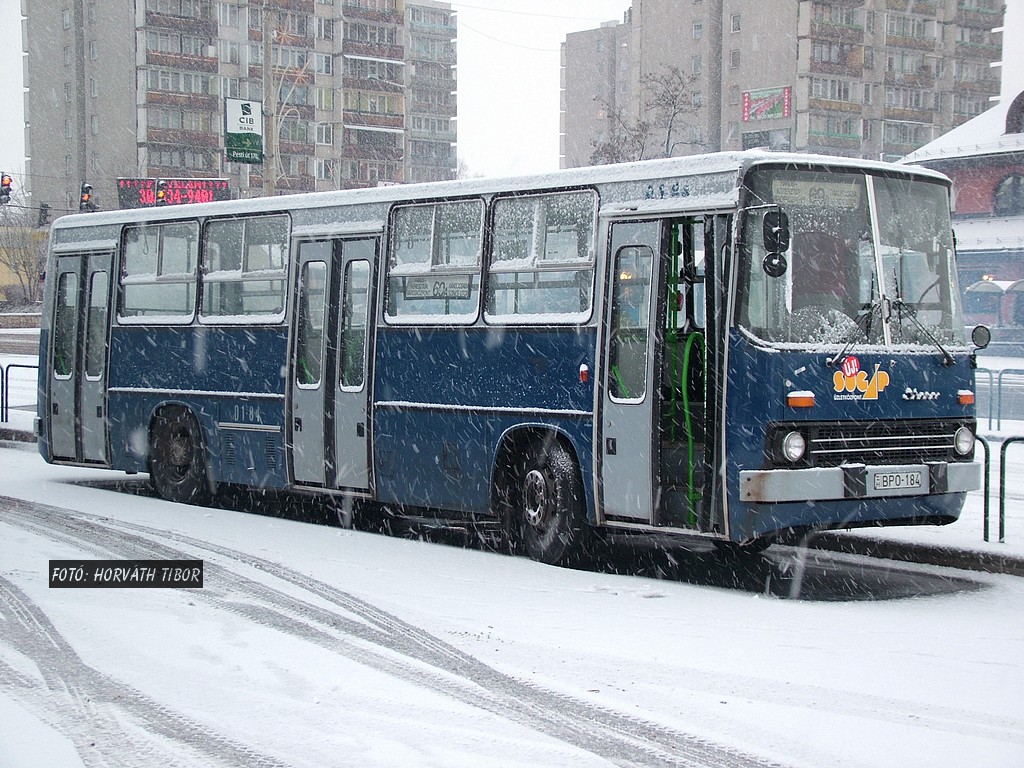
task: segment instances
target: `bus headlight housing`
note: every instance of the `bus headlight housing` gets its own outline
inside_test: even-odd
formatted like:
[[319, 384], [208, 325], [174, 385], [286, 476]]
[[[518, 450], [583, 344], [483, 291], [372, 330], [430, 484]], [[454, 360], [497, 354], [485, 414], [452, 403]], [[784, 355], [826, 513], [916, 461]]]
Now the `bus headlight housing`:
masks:
[[956, 430], [954, 437], [954, 449], [959, 456], [969, 456], [973, 450], [975, 441], [975, 436], [973, 432], [969, 427], [962, 426]]
[[795, 463], [801, 460], [806, 453], [807, 443], [806, 439], [802, 432], [795, 430], [782, 433], [779, 443], [779, 455], [787, 461], [791, 463]]

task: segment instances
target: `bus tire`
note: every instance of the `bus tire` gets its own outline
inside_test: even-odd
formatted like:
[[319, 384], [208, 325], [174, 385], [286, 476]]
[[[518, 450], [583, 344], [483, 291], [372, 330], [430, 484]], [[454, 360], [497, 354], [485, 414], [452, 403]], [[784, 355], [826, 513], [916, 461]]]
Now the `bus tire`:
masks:
[[523, 552], [530, 558], [547, 564], [573, 566], [585, 561], [589, 553], [592, 532], [584, 517], [585, 504], [582, 483], [573, 456], [563, 444], [555, 440], [536, 447], [525, 456], [516, 473], [516, 493], [514, 509], [519, 534], [517, 538]]
[[175, 408], [162, 410], [155, 418], [150, 432], [150, 455], [149, 459], [151, 483], [160, 497], [176, 503], [203, 504], [209, 502], [214, 492], [207, 474], [207, 463], [201, 433], [194, 417], [184, 409]]

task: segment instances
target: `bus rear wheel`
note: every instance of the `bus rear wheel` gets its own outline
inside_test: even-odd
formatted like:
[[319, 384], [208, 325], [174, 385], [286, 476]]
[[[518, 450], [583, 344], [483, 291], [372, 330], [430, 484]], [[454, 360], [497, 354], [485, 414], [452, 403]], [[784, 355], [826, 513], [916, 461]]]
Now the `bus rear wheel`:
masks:
[[521, 462], [517, 474], [517, 494], [514, 506], [519, 529], [519, 541], [524, 553], [532, 559], [552, 565], [577, 565], [589, 556], [591, 531], [584, 517], [584, 504], [582, 484], [571, 453], [560, 443], [552, 442], [534, 450]]
[[150, 445], [150, 476], [153, 487], [162, 498], [176, 503], [204, 504], [212, 498], [212, 490], [207, 475], [207, 466], [200, 430], [193, 416], [181, 408], [161, 412], [155, 419], [151, 430]]

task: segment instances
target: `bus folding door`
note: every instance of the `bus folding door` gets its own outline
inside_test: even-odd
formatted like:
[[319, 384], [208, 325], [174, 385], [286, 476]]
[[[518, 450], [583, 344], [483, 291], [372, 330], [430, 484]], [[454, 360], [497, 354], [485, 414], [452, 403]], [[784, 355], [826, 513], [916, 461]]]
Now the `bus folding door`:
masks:
[[107, 361], [112, 253], [63, 255], [57, 259], [56, 294], [48, 366], [49, 385], [50, 441], [52, 455], [57, 459], [93, 463], [108, 462], [106, 403]]
[[371, 338], [372, 274], [379, 240], [374, 237], [300, 242], [299, 248], [298, 297], [296, 305], [289, 411], [289, 452], [294, 481], [298, 484], [332, 488], [365, 490], [370, 488], [369, 361], [368, 349]]

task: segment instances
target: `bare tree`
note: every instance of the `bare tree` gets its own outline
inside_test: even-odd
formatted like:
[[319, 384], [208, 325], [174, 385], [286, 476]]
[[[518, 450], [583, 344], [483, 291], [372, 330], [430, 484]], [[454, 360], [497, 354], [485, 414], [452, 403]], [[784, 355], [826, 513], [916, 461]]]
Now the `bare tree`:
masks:
[[693, 101], [692, 86], [697, 79], [697, 75], [686, 75], [678, 66], [667, 66], [664, 72], [644, 75], [641, 79], [641, 86], [643, 90], [645, 111], [654, 115], [655, 125], [664, 134], [663, 157], [672, 157], [677, 146], [693, 142], [677, 140], [677, 131], [685, 127], [684, 118], [697, 112], [701, 106]]
[[48, 231], [36, 227], [38, 211], [19, 204], [16, 197], [11, 204], [0, 206], [0, 266], [10, 273], [12, 282], [0, 289], [6, 288], [7, 300], [18, 305], [33, 305], [41, 300], [42, 289], [40, 276], [45, 267], [48, 238]]
[[[610, 116], [611, 130], [608, 140], [592, 143], [594, 150], [591, 156], [591, 163], [600, 164], [642, 160], [651, 157], [671, 157], [678, 146], [695, 143], [678, 139], [679, 131], [686, 127], [685, 117], [696, 113], [701, 107], [693, 101], [692, 87], [697, 78], [685, 74], [678, 66], [668, 66], [662, 73], [642, 75], [640, 82], [642, 90], [642, 115], [631, 119], [620, 110], [613, 109], [606, 101], [600, 101]], [[656, 135], [663, 138], [659, 153], [647, 154], [653, 146]]]
[[611, 117], [610, 136], [603, 142], [592, 141], [593, 151], [590, 158], [590, 162], [597, 165], [636, 161], [644, 159], [651, 137], [652, 124], [648, 121], [639, 119], [630, 121], [624, 116], [623, 111], [614, 109], [605, 101], [600, 102]]

